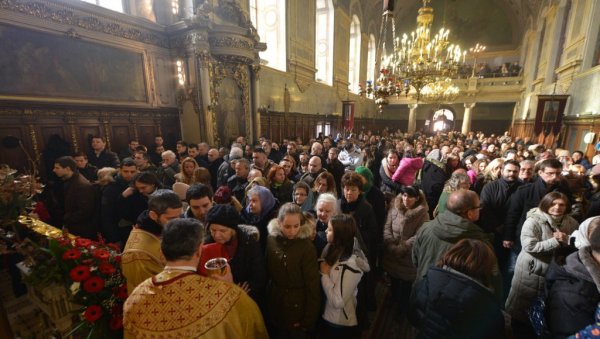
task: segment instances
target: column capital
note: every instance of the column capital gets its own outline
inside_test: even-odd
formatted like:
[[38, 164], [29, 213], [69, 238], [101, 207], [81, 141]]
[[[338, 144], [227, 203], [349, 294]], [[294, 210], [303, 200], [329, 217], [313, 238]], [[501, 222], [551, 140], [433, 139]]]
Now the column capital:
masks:
[[413, 104], [408, 104], [408, 108], [412, 110], [416, 109], [417, 107], [418, 109], [418, 103], [411, 103]]
[[475, 107], [476, 103], [474, 102], [470, 103], [464, 103], [464, 108], [469, 109], [471, 109]]

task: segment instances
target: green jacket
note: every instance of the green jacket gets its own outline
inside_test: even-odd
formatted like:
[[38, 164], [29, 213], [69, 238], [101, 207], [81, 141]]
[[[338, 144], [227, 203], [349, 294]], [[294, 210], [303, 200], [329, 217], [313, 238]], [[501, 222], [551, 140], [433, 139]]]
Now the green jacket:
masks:
[[481, 240], [487, 243], [491, 246], [491, 242], [488, 236], [477, 225], [462, 217], [447, 210], [439, 214], [436, 218], [423, 224], [417, 233], [415, 242], [412, 251], [412, 258], [413, 262], [417, 268], [416, 282], [420, 281], [431, 266], [435, 266], [437, 262], [443, 255], [447, 251], [455, 244], [462, 239], [474, 239]]
[[301, 328], [308, 329], [313, 329], [319, 316], [320, 304], [320, 275], [318, 268], [316, 250], [310, 239], [312, 228], [308, 222], [302, 225], [296, 238], [290, 240], [284, 237], [280, 230], [277, 220], [273, 218], [268, 226], [269, 235], [267, 240], [266, 253], [267, 268], [270, 280], [268, 285], [267, 310], [267, 318], [271, 325], [283, 329], [291, 329], [295, 323], [299, 323]]

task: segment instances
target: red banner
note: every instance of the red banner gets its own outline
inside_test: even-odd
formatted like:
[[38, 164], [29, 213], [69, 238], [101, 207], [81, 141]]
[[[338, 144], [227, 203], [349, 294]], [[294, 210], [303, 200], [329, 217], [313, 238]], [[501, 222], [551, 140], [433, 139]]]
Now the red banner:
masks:
[[354, 101], [342, 101], [343, 105], [343, 113], [344, 129], [348, 131], [349, 131], [353, 130], [354, 126], [355, 103]]

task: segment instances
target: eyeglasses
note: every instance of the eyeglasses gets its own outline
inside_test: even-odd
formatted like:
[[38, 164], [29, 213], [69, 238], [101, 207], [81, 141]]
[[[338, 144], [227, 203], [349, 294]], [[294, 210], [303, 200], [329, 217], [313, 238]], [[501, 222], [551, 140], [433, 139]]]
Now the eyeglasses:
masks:
[[483, 208], [480, 206], [477, 206], [470, 208], [470, 210], [480, 210]]

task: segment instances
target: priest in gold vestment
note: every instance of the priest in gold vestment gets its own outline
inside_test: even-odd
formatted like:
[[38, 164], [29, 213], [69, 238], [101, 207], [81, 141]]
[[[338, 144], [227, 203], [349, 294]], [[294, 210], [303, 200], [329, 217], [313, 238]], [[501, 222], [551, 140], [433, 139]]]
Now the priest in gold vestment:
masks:
[[202, 225], [195, 219], [174, 219], [165, 226], [162, 236], [161, 249], [167, 263], [163, 271], [141, 283], [127, 299], [124, 306], [124, 325], [126, 338], [249, 338], [268, 338], [268, 336], [260, 310], [251, 298], [240, 288], [232, 283], [201, 276], [195, 272], [200, 259], [204, 231]]
[[169, 220], [179, 217], [182, 212], [182, 204], [178, 195], [171, 191], [167, 190], [160, 190], [153, 194], [148, 201], [148, 210], [141, 213], [134, 228], [131, 232], [126, 244], [123, 252], [121, 265], [123, 274], [127, 281], [128, 294], [131, 294], [136, 287], [145, 280], [157, 274], [163, 270], [165, 262], [160, 250], [160, 238], [163, 227]]

